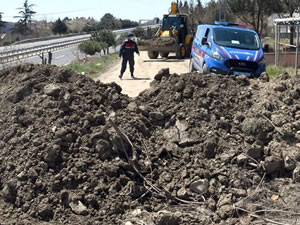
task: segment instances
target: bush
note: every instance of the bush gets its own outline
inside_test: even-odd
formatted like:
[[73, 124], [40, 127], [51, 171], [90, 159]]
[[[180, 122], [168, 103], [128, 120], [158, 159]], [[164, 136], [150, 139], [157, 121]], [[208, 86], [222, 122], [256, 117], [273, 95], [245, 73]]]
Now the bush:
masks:
[[108, 30], [103, 30], [96, 32], [92, 34], [91, 40], [99, 42], [107, 43], [108, 47], [114, 46], [116, 43], [116, 37], [112, 31]]
[[93, 55], [98, 52], [99, 54], [103, 50], [104, 54], [105, 53], [105, 49], [108, 48], [108, 44], [103, 42], [93, 41], [95, 40], [90, 40], [82, 43], [78, 46], [79, 50], [84, 53], [89, 55]]
[[100, 43], [96, 41], [84, 41], [86, 42], [82, 42], [78, 47], [80, 51], [86, 53], [84, 54], [93, 55], [97, 52], [101, 52], [102, 48], [103, 49]]
[[119, 35], [116, 41], [116, 45], [121, 45], [128, 37], [128, 33], [123, 33]]
[[65, 22], [61, 21], [60, 18], [53, 24], [52, 28], [52, 32], [55, 34], [60, 34], [58, 35], [62, 34], [67, 33], [68, 29], [67, 24], [66, 26]]
[[146, 33], [145, 29], [141, 28], [142, 27], [138, 27], [132, 32], [136, 35], [135, 36], [139, 38], [139, 37], [144, 38], [145, 38], [146, 34]]
[[144, 39], [149, 39], [154, 37], [158, 29], [159, 28], [147, 28], [145, 31], [145, 29], [141, 27], [137, 27], [133, 32], [136, 36], [136, 37]]

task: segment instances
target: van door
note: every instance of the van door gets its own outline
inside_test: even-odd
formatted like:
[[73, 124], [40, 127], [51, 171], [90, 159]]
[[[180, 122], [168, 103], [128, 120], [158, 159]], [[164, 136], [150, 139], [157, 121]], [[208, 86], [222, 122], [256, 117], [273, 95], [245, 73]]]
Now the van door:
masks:
[[208, 27], [205, 31], [204, 35], [201, 41], [201, 48], [199, 66], [201, 68], [201, 72], [203, 72], [203, 66], [205, 63], [205, 57], [207, 54], [211, 54], [208, 52], [210, 51], [211, 41], [211, 37], [210, 32], [211, 34], [211, 29], [209, 28]]

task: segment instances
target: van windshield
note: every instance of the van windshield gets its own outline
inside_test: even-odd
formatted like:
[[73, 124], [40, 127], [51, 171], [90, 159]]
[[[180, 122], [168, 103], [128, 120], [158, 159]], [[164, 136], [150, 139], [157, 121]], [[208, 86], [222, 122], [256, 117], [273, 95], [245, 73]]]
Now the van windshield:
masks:
[[248, 31], [233, 29], [216, 28], [215, 30], [214, 28], [214, 39], [215, 43], [222, 46], [236, 48], [243, 49], [256, 50], [260, 49], [260, 44], [258, 35], [252, 32]]

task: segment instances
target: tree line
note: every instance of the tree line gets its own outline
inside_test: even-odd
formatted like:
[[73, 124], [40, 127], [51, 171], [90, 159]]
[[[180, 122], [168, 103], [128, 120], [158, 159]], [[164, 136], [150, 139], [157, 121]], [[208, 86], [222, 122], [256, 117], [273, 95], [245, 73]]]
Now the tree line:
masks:
[[[217, 0], [211, 0], [204, 6], [200, 0], [195, 1], [193, 0], [178, 1], [179, 8], [181, 12], [189, 15], [193, 25], [202, 24], [211, 24], [219, 20], [221, 14], [223, 21], [226, 14], [226, 21], [231, 22], [241, 22], [250, 25], [250, 28], [254, 29], [260, 35], [266, 35], [267, 27], [267, 21], [269, 17], [273, 14], [277, 14], [280, 18], [287, 17], [293, 17], [295, 14], [300, 12], [300, 0]], [[295, 29], [292, 25], [290, 28], [290, 43], [293, 44], [293, 36]]]
[[[211, 24], [220, 19], [220, 14], [222, 19], [231, 22], [238, 22], [248, 24], [252, 29], [256, 30], [259, 35], [267, 35], [267, 20], [269, 16], [275, 13], [281, 17], [292, 17], [295, 13], [299, 13], [300, 9], [300, 0], [210, 0], [204, 6], [201, 0], [178, 0], [178, 4], [181, 12], [188, 14], [195, 31], [197, 24]], [[83, 28], [82, 31], [87, 32], [103, 30], [109, 30], [129, 28], [138, 26], [138, 23], [134, 21], [118, 19], [108, 12], [99, 21], [92, 24], [87, 23]], [[34, 9], [35, 5], [28, 2], [28, 0], [25, 0], [23, 6], [18, 9], [20, 14], [14, 18], [19, 18], [19, 20], [16, 26], [18, 33], [27, 34], [31, 32], [31, 25], [36, 12]], [[63, 34], [69, 32], [67, 24], [70, 19], [59, 19], [52, 24], [52, 32], [56, 34]], [[290, 28], [290, 43], [293, 44], [293, 36], [295, 29], [292, 25]], [[0, 27], [2, 24], [2, 13], [0, 13]]]
[[[138, 26], [137, 22], [126, 19], [119, 19], [115, 17], [112, 14], [108, 13], [101, 18], [99, 22], [96, 22], [92, 24], [86, 24], [81, 31], [86, 32], [96, 31], [104, 29], [122, 29], [134, 27]], [[17, 32], [24, 35], [32, 33], [32, 26], [31, 26], [34, 21], [34, 17], [37, 12], [33, 9], [37, 5], [30, 4], [28, 0], [25, 0], [22, 7], [16, 9], [19, 10], [18, 15], [13, 18], [19, 19], [16, 24], [16, 28]], [[67, 23], [72, 20], [67, 17], [62, 20], [59, 18], [53, 23], [52, 28], [52, 32], [55, 34], [63, 34], [69, 32], [68, 28]], [[2, 24], [2, 12], [0, 12], [0, 27]]]
[[135, 27], [139, 25], [137, 22], [127, 19], [123, 20], [124, 19], [119, 19], [115, 17], [110, 13], [107, 13], [100, 19], [99, 23], [98, 23], [91, 25], [86, 25], [84, 29], [85, 32], [95, 31], [100, 30], [107, 29], [112, 30], [119, 29], [123, 29]]

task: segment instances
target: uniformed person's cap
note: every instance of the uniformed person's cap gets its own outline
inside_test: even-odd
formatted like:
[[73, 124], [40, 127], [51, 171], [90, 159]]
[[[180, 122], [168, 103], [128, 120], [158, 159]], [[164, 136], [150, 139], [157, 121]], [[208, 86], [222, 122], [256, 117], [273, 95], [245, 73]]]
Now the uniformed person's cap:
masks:
[[134, 37], [135, 36], [133, 32], [129, 32], [128, 35], [128, 37]]

